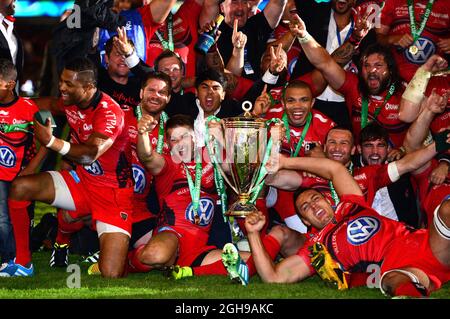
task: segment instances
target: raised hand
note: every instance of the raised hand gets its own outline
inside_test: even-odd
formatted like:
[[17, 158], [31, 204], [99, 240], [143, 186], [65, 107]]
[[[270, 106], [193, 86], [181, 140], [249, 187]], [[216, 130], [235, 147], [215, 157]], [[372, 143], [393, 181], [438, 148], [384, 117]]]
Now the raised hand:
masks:
[[276, 52], [275, 51], [274, 46], [270, 46], [270, 55], [271, 59], [270, 62], [269, 69], [271, 73], [276, 75], [283, 71], [286, 66], [287, 62], [282, 48], [282, 44], [281, 43], [277, 45]]
[[266, 83], [261, 94], [256, 100], [254, 105], [253, 112], [254, 115], [259, 116], [266, 113], [270, 107], [271, 105], [271, 100], [269, 95], [267, 92], [267, 85]]
[[232, 39], [232, 43], [234, 48], [240, 50], [244, 48], [246, 44], [247, 40], [247, 36], [243, 33], [244, 32], [238, 31], [238, 23], [239, 23], [238, 19], [235, 19], [234, 21], [233, 28]]
[[370, 17], [373, 13], [375, 9], [373, 7], [369, 6], [365, 7], [365, 12], [362, 12], [363, 8], [359, 6], [357, 9], [353, 9], [355, 16], [354, 29], [352, 34], [355, 39], [359, 41], [363, 39], [367, 34], [373, 26], [373, 22], [369, 21], [369, 15]]
[[396, 46], [398, 46], [404, 49], [408, 48], [409, 47], [413, 44], [413, 37], [409, 34], [402, 34], [404, 35], [399, 35], [393, 36], [393, 39], [392, 44]]
[[445, 111], [448, 101], [448, 99], [450, 95], [450, 90], [448, 90], [442, 95], [437, 94], [435, 88], [433, 88], [431, 93], [428, 97], [424, 99], [423, 104], [424, 102], [424, 107], [428, 109], [430, 111], [435, 114], [439, 114]]
[[296, 14], [294, 14], [289, 24], [289, 28], [292, 35], [296, 37], [300, 37], [302, 38], [306, 36], [307, 32], [305, 24], [301, 18]]
[[[198, 30], [198, 33], [201, 34], [205, 32], [209, 32], [213, 30], [216, 26], [216, 24], [215, 20], [213, 20], [208, 23], [204, 24], [202, 28]], [[221, 31], [219, 30], [217, 30], [215, 35], [214, 42], [216, 43], [218, 40], [221, 34]]]
[[126, 32], [125, 27], [120, 27], [118, 28], [117, 29], [117, 37], [114, 37], [113, 42], [113, 44], [118, 52], [120, 54], [124, 56], [128, 56], [132, 54], [133, 50], [134, 50], [132, 45], [128, 39]]
[[146, 114], [142, 116], [142, 117], [138, 122], [138, 133], [141, 134], [141, 135], [147, 133], [145, 132], [150, 132], [158, 125], [158, 121], [151, 116], [151, 115]]
[[266, 218], [263, 214], [262, 212], [258, 211], [257, 212], [253, 212], [246, 216], [245, 221], [245, 227], [248, 233], [260, 232], [263, 228], [266, 222]]
[[439, 71], [444, 70], [448, 67], [448, 64], [446, 60], [440, 56], [436, 54], [433, 54], [422, 66], [422, 68], [427, 71], [434, 73]]

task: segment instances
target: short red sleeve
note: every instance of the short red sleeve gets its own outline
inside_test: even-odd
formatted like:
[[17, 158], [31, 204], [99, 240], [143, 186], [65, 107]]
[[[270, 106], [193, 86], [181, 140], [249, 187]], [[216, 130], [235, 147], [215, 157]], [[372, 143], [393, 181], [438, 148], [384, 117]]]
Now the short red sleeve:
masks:
[[353, 102], [356, 102], [359, 96], [359, 94], [358, 83], [359, 83], [357, 75], [349, 71], [345, 71], [346, 77], [344, 83], [337, 91], [341, 93], [345, 96], [346, 104], [350, 115], [352, 112], [352, 108]]
[[120, 134], [124, 128], [125, 124], [125, 120], [123, 111], [118, 107], [120, 106], [115, 107], [110, 105], [106, 107], [102, 107], [102, 103], [109, 103], [105, 101], [101, 101], [97, 108], [95, 116], [92, 123], [93, 125], [93, 131], [107, 136], [113, 140], [115, 140]]

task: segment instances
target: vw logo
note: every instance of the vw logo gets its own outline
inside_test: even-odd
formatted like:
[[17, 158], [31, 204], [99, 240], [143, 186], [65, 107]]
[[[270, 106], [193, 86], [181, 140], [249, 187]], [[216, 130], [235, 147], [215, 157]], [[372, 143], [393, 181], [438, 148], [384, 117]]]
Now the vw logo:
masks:
[[371, 237], [377, 233], [380, 227], [380, 222], [377, 218], [366, 216], [362, 217], [359, 217], [347, 225], [347, 238], [349, 243], [353, 245], [361, 245], [367, 242]]
[[196, 224], [196, 215], [197, 215], [198, 223], [199, 226], [207, 226], [211, 221], [214, 214], [214, 210], [215, 206], [213, 201], [211, 199], [207, 198], [200, 198], [199, 202], [199, 206], [197, 214], [196, 214], [194, 214], [193, 207], [192, 203], [190, 203], [186, 210], [186, 216], [185, 214], [186, 219], [190, 221], [191, 223]]
[[103, 175], [103, 170], [101, 167], [99, 162], [98, 161], [94, 161], [91, 165], [87, 165], [83, 166], [84, 168], [89, 174], [98, 176]]
[[421, 37], [413, 44], [418, 48], [418, 52], [415, 54], [411, 54], [408, 49], [409, 48], [405, 49], [404, 53], [407, 60], [412, 63], [421, 65], [425, 63], [428, 59], [430, 57], [435, 53], [436, 49], [435, 44], [429, 39], [425, 37]]
[[14, 167], [16, 165], [16, 161], [17, 159], [15, 154], [13, 150], [10, 148], [6, 146], [1, 146], [0, 149], [0, 165], [5, 167], [10, 168]]
[[133, 163], [132, 168], [134, 183], [134, 193], [142, 194], [144, 191], [147, 183], [144, 169], [140, 166]]

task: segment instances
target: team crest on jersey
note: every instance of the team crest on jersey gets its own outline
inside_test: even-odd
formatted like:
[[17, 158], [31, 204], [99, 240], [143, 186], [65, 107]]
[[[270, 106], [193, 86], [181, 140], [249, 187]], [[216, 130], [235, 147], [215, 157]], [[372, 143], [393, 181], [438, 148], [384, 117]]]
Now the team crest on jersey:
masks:
[[16, 155], [12, 149], [6, 146], [1, 146], [0, 149], [0, 165], [5, 167], [7, 168], [11, 168], [15, 166], [17, 158]]
[[214, 210], [215, 206], [212, 200], [208, 198], [200, 198], [199, 203], [198, 213], [194, 214], [192, 202], [186, 209], [186, 214], [185, 218], [191, 222], [191, 223], [196, 224], [200, 226], [207, 226], [211, 221], [214, 214]]
[[83, 166], [84, 168], [89, 174], [97, 176], [103, 175], [103, 170], [99, 162], [98, 161], [94, 161], [91, 165], [87, 165]]
[[410, 51], [409, 53], [408, 47], [404, 52], [405, 56], [408, 61], [414, 64], [418, 64], [421, 65], [425, 63], [428, 59], [430, 57], [436, 52], [436, 48], [434, 42], [429, 39], [425, 37], [420, 37], [415, 43], [415, 45], [418, 49], [417, 53], [413, 54], [412, 55]]
[[141, 166], [134, 164], [133, 163], [132, 168], [134, 183], [134, 193], [142, 194], [144, 191], [147, 183], [144, 170]]
[[365, 243], [379, 231], [380, 227], [380, 223], [378, 219], [373, 217], [365, 216], [364, 217], [360, 217], [354, 220], [348, 224], [347, 229], [347, 238], [349, 243], [356, 246], [361, 245]]

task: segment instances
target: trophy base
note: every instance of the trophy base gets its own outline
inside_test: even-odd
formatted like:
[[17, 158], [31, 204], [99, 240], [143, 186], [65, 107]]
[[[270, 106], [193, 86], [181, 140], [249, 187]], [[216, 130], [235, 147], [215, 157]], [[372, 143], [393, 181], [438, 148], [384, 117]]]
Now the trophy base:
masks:
[[247, 203], [243, 203], [239, 201], [230, 206], [229, 209], [225, 215], [240, 218], [244, 218], [249, 214], [258, 210], [254, 204]]

